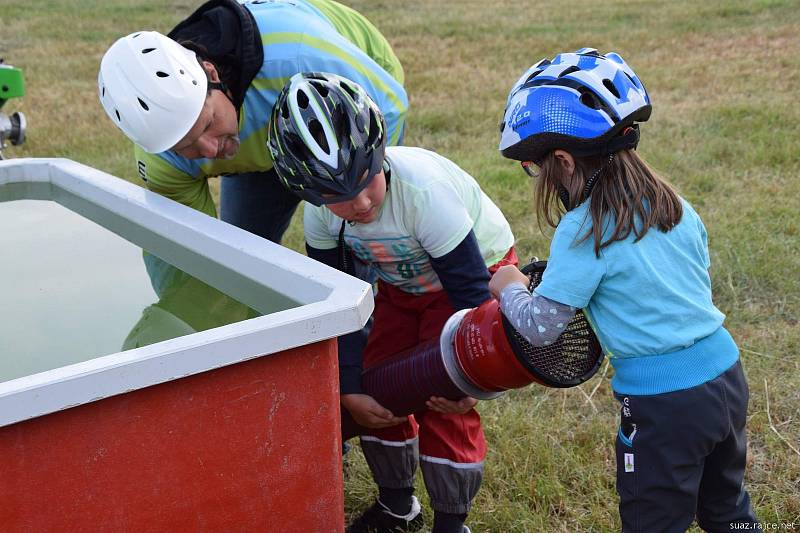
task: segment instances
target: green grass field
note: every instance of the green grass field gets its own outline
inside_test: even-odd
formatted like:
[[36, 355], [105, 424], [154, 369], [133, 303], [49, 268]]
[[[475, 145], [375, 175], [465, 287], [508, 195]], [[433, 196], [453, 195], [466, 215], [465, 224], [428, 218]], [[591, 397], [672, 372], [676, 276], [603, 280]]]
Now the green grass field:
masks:
[[[521, 257], [547, 256], [548, 243], [531, 214], [531, 185], [518, 166], [497, 154], [498, 126], [508, 89], [527, 66], [543, 57], [585, 46], [620, 52], [643, 79], [654, 104], [653, 118], [643, 126], [640, 153], [698, 209], [709, 230], [716, 304], [728, 315], [727, 324], [739, 344], [750, 385], [748, 484], [760, 520], [800, 525], [800, 326], [800, 157], [800, 54], [800, 1], [792, 0], [673, 1], [613, 0], [519, 2], [464, 0], [421, 1], [357, 0], [349, 4], [366, 14], [387, 36], [404, 65], [411, 106], [406, 144], [427, 147], [452, 159], [474, 175], [511, 221]], [[608, 385], [611, 369], [579, 388], [562, 391], [531, 387], [480, 405], [490, 444], [484, 483], [468, 522], [474, 531], [618, 531], [614, 482], [613, 440], [618, 410]], [[130, 145], [106, 117], [96, 98], [96, 76], [102, 52], [118, 37], [139, 29], [167, 31], [201, 2], [154, 0], [31, 0], [26, 2], [0, 1], [0, 57], [24, 70], [28, 95], [5, 105], [3, 112], [23, 111], [30, 122], [27, 144], [8, 151], [8, 156], [66, 157], [136, 181]], [[356, 513], [370, 504], [376, 493], [358, 450], [348, 458], [346, 492], [347, 513]], [[287, 238], [287, 245], [300, 249], [303, 231], [296, 219]], [[425, 494], [420, 479], [417, 494]]]

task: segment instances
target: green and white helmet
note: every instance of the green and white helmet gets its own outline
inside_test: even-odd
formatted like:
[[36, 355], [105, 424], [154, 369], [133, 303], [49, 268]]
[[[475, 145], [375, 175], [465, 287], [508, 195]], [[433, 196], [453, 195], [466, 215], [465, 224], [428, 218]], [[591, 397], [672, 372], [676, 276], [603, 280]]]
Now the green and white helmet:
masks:
[[385, 148], [386, 130], [384, 119], [377, 106], [364, 89], [354, 82], [334, 74], [324, 73], [298, 73], [291, 78], [278, 97], [269, 122], [267, 143], [278, 175], [286, 188], [314, 205], [347, 201], [358, 195], [382, 168]]

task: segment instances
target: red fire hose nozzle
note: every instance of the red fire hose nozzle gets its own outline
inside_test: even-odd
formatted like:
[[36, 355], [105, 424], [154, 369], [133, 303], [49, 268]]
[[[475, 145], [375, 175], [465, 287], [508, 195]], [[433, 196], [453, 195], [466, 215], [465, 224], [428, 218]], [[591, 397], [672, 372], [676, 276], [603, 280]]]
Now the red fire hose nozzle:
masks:
[[[448, 319], [439, 338], [424, 342], [366, 370], [362, 376], [363, 390], [396, 416], [404, 416], [426, 409], [426, 401], [432, 396], [442, 396], [455, 400], [468, 396], [484, 400], [496, 398], [506, 390], [520, 388], [534, 382], [551, 387], [571, 387], [586, 381], [596, 372], [603, 358], [602, 349], [584, 313], [579, 310], [556, 341], [548, 346], [535, 347], [516, 331], [501, 313], [498, 302], [492, 298], [474, 309], [458, 311]], [[534, 262], [521, 270], [532, 278], [532, 288], [538, 284], [547, 263]], [[365, 431], [354, 423], [347, 412], [343, 410], [343, 432], [345, 439]]]

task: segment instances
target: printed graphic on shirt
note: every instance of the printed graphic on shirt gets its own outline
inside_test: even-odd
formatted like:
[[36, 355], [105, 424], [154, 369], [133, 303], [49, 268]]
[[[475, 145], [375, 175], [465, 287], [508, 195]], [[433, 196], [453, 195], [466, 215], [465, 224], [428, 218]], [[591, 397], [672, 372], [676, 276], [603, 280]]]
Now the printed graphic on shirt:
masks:
[[441, 283], [431, 265], [428, 254], [420, 246], [418, 241], [410, 236], [396, 238], [364, 240], [354, 236], [345, 235], [345, 242], [352, 249], [354, 254], [361, 260], [376, 265], [378, 277], [395, 286], [401, 287], [407, 292], [418, 294], [436, 291], [442, 289]]

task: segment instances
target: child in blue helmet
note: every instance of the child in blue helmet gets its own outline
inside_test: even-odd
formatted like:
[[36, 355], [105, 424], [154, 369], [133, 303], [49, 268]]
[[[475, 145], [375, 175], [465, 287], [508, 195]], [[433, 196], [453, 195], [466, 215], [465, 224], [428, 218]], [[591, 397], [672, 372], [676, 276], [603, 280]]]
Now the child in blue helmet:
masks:
[[534, 64], [516, 83], [510, 93], [501, 130], [500, 150], [505, 157], [521, 161], [526, 172], [537, 179], [535, 204], [538, 217], [555, 228], [547, 269], [532, 295], [526, 290], [527, 278], [512, 266], [501, 267], [489, 283], [492, 294], [500, 300], [503, 313], [534, 346], [553, 343], [578, 308], [584, 308], [615, 370], [612, 387], [621, 407], [621, 421], [616, 442], [617, 480], [623, 532], [684, 532], [695, 519], [706, 532], [755, 528], [757, 524], [743, 480], [746, 457], [746, 422], [748, 391], [736, 344], [723, 326], [724, 316], [712, 302], [706, 229], [694, 209], [651, 169], [635, 151], [639, 138], [638, 123], [648, 120], [651, 110], [650, 98], [638, 77], [619, 55], [586, 48]]

